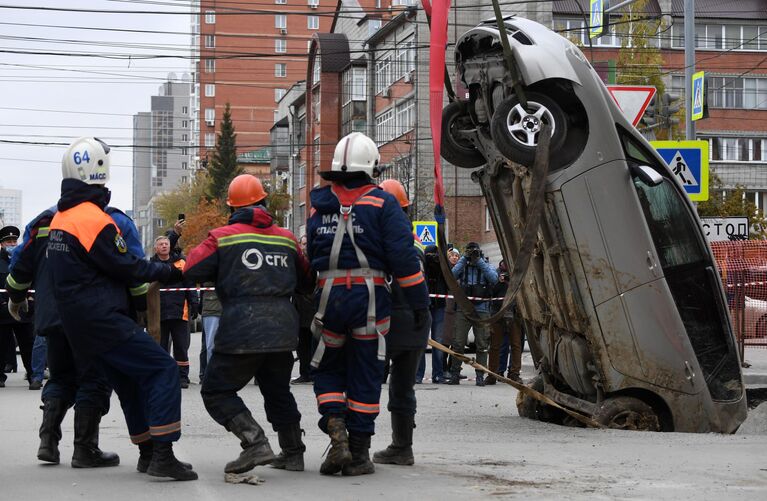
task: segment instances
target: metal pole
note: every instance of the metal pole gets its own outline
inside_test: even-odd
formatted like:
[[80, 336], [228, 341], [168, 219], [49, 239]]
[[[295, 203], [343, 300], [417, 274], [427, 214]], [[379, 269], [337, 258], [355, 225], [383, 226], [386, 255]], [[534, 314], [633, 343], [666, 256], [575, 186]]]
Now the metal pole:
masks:
[[685, 86], [684, 97], [686, 133], [685, 134], [687, 140], [695, 140], [695, 125], [692, 119], [692, 103], [691, 96], [692, 80], [695, 69], [695, 0], [684, 0], [684, 27], [685, 49]]

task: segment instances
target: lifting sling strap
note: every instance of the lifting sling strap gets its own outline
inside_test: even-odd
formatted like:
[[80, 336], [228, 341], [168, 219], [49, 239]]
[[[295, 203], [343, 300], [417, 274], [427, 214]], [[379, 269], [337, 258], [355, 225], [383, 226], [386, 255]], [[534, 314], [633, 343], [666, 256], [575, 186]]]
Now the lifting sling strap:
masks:
[[[324, 354], [327, 342], [323, 321], [331, 290], [337, 278], [346, 279], [349, 284], [352, 278], [362, 278], [367, 288], [368, 294], [368, 303], [366, 319], [365, 332], [368, 336], [376, 335], [378, 342], [377, 359], [384, 361], [386, 353], [386, 345], [383, 333], [385, 329], [376, 323], [376, 312], [375, 279], [385, 279], [387, 275], [383, 271], [371, 269], [364, 253], [355, 242], [353, 224], [351, 214], [355, 203], [375, 187], [359, 196], [350, 206], [341, 205], [340, 212], [330, 253], [328, 270], [317, 273], [319, 280], [326, 282], [322, 288], [318, 310], [314, 317], [311, 327], [312, 332], [319, 340], [318, 345], [310, 365], [317, 368]], [[344, 234], [348, 234], [359, 264], [359, 268], [349, 269], [339, 269], [338, 265]], [[338, 341], [334, 341], [333, 345], [338, 345]]]

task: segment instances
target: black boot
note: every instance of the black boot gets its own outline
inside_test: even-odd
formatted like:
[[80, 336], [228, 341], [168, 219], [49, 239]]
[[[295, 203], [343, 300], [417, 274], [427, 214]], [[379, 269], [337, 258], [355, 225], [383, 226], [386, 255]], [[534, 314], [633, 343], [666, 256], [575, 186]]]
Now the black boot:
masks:
[[[153, 443], [151, 440], [147, 440], [138, 444], [139, 451], [140, 455], [137, 464], [137, 470], [141, 473], [147, 473], [147, 471], [151, 462], [153, 454]], [[193, 466], [189, 463], [178, 461], [185, 468], [191, 470]]]
[[169, 477], [178, 480], [184, 481], [197, 479], [198, 475], [190, 468], [185, 467], [184, 463], [180, 462], [175, 456], [172, 449], [172, 442], [165, 442], [153, 441], [153, 450], [152, 459], [147, 471], [147, 475], [158, 477]]
[[263, 430], [254, 419], [250, 413], [246, 411], [239, 414], [232, 419], [227, 425], [227, 429], [240, 439], [243, 450], [237, 459], [226, 464], [225, 469], [225, 473], [243, 473], [252, 469], [257, 466], [269, 464], [273, 462], [276, 458], [265, 435]]
[[414, 465], [414, 458], [412, 448], [412, 442], [413, 430], [415, 426], [414, 421], [414, 416], [391, 413], [392, 431], [392, 442], [386, 449], [374, 453], [373, 459], [373, 463], [384, 464], [409, 465]]
[[374, 465], [371, 461], [369, 455], [369, 451], [371, 439], [369, 434], [349, 432], [349, 449], [352, 455], [352, 462], [342, 468], [342, 474], [345, 476], [356, 476], [375, 473], [375, 469]]
[[306, 449], [301, 437], [303, 431], [300, 427], [300, 423], [296, 423], [287, 428], [278, 431], [278, 438], [281, 449], [281, 451], [271, 465], [273, 467], [279, 469], [284, 469], [290, 471], [304, 471], [304, 461], [303, 454]]
[[61, 428], [61, 424], [67, 411], [68, 407], [64, 401], [60, 399], [51, 398], [44, 401], [43, 408], [43, 421], [39, 430], [40, 444], [37, 455], [39, 460], [57, 464], [60, 462], [60, 455], [58, 445], [62, 435]]
[[115, 466], [119, 465], [120, 460], [118, 455], [114, 453], [101, 451], [98, 446], [99, 438], [99, 426], [101, 418], [101, 413], [99, 409], [93, 408], [75, 408], [75, 414], [74, 431], [75, 429], [74, 450], [71, 466], [74, 468], [90, 468]]
[[320, 468], [320, 473], [324, 475], [333, 475], [339, 472], [352, 461], [352, 456], [349, 445], [349, 437], [347, 433], [345, 421], [342, 416], [332, 416], [328, 418], [327, 431], [331, 441], [330, 448], [323, 463]]

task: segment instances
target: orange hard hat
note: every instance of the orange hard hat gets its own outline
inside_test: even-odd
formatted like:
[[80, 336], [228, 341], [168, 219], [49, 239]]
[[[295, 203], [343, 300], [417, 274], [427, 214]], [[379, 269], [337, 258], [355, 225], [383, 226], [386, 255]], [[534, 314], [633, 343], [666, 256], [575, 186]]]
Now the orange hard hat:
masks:
[[267, 195], [260, 180], [255, 176], [248, 174], [243, 174], [235, 177], [230, 183], [228, 189], [227, 205], [231, 207], [242, 207], [254, 204], [264, 199]]
[[409, 207], [410, 203], [404, 188], [402, 184], [398, 181], [394, 179], [388, 179], [380, 183], [380, 188], [392, 195], [396, 198], [402, 208]]

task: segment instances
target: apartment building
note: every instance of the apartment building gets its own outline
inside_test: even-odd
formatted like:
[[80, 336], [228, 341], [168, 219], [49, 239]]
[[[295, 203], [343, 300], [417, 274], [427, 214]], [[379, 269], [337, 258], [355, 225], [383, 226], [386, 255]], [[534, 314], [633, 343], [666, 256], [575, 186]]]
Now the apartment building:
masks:
[[163, 233], [172, 222], [165, 221], [156, 214], [154, 203], [158, 196], [174, 189], [181, 183], [190, 182], [193, 175], [194, 148], [191, 141], [192, 127], [190, 104], [190, 94], [193, 83], [188, 74], [178, 78], [171, 73], [167, 82], [161, 86], [157, 95], [151, 97], [150, 111], [135, 113], [133, 123], [133, 200], [134, 219], [141, 237], [143, 246], [149, 249], [155, 237]]
[[21, 228], [22, 222], [22, 190], [5, 188], [0, 185], [0, 226], [13, 225]]
[[200, 161], [203, 166], [211, 149], [215, 147], [216, 137], [225, 106], [229, 102], [238, 142], [238, 151], [244, 153], [270, 147], [270, 131], [275, 122], [275, 113], [282, 98], [294, 82], [304, 79], [306, 74], [308, 41], [314, 33], [328, 31], [337, 2], [329, 0], [274, 0], [268, 3], [254, 4], [238, 1], [200, 0], [198, 49], [199, 57], [197, 80], [199, 88], [199, 145]]

